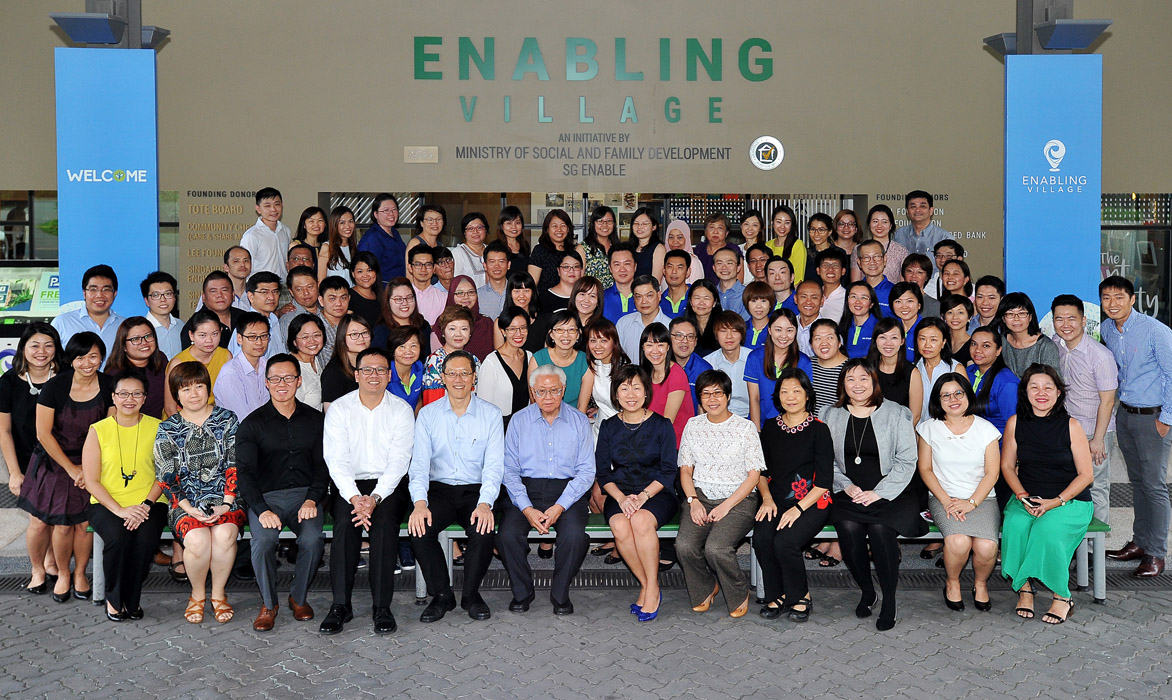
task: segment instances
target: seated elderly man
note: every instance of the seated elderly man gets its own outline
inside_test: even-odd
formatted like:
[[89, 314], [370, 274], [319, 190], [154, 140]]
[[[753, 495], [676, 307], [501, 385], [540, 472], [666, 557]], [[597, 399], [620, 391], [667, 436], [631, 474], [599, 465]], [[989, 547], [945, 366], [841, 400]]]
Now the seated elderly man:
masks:
[[527, 536], [532, 528], [545, 535], [556, 525], [556, 551], [550, 597], [555, 615], [572, 615], [573, 605], [569, 598], [569, 585], [580, 568], [588, 547], [586, 530], [588, 493], [595, 478], [595, 464], [592, 427], [586, 416], [563, 401], [566, 383], [566, 374], [555, 365], [543, 365], [529, 375], [529, 384], [537, 401], [513, 415], [505, 440], [504, 472], [502, 482], [508, 492], [510, 502], [504, 506], [498, 533], [498, 546], [509, 574], [514, 598], [508, 609], [515, 612], [526, 612], [535, 596], [532, 571], [527, 558]]

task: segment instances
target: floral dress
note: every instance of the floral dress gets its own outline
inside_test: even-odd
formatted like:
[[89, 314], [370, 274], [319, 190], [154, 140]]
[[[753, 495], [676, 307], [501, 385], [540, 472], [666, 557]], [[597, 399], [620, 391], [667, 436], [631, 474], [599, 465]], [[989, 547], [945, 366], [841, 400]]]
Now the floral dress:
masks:
[[[178, 412], [162, 422], [159, 428], [154, 449], [157, 479], [170, 505], [169, 524], [175, 535], [181, 538], [194, 529], [229, 523], [242, 527], [246, 522], [246, 516], [238, 497], [235, 457], [235, 438], [238, 422], [234, 413], [217, 405], [202, 425], [191, 424]], [[185, 498], [197, 510], [223, 505], [228, 496], [235, 498], [229, 510], [213, 524], [206, 524], [188, 515], [178, 504]]]
[[614, 285], [614, 281], [609, 268], [607, 253], [599, 248], [595, 248], [591, 246], [583, 244], [583, 248], [585, 252], [584, 271], [585, 275], [594, 277], [600, 281], [604, 289], [608, 289]]

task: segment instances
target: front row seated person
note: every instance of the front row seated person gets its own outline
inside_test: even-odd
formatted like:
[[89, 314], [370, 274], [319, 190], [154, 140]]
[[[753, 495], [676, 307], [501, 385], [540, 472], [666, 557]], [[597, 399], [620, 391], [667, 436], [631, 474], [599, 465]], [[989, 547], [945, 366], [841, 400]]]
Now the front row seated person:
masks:
[[329, 474], [323, 456], [323, 417], [321, 412], [297, 400], [295, 395], [301, 385], [300, 366], [295, 356], [279, 353], [270, 358], [263, 369], [270, 400], [250, 413], [238, 426], [236, 445], [238, 484], [248, 510], [251, 538], [251, 558], [263, 604], [253, 624], [255, 631], [267, 631], [272, 629], [278, 610], [276, 585], [277, 547], [282, 527], [288, 527], [296, 536], [298, 554], [288, 603], [296, 621], [313, 620], [314, 611], [307, 601], [308, 589], [324, 550], [322, 504], [328, 490]]
[[405, 402], [387, 391], [391, 362], [386, 352], [379, 348], [367, 348], [359, 352], [355, 360], [355, 376], [359, 387], [335, 399], [326, 414], [324, 424], [323, 452], [334, 487], [332, 506], [333, 540], [331, 547], [330, 572], [333, 602], [319, 629], [322, 634], [338, 634], [353, 617], [352, 595], [363, 535], [370, 537], [369, 580], [372, 594], [374, 631], [378, 634], [390, 634], [398, 628], [390, 608], [394, 590], [394, 568], [398, 551], [399, 531], [408, 504], [407, 475], [411, 457], [414, 423], [413, 411]]
[[477, 361], [468, 351], [454, 350], [445, 355], [440, 370], [445, 395], [421, 408], [416, 421], [409, 477], [410, 497], [415, 504], [408, 525], [417, 562], [434, 597], [421, 614], [421, 623], [437, 622], [456, 606], [443, 550], [438, 540], [438, 533], [454, 523], [464, 528], [469, 540], [465, 549], [464, 579], [461, 605], [473, 620], [488, 620], [492, 613], [478, 590], [491, 561], [494, 544], [494, 518], [492, 507], [499, 495], [503, 469], [504, 436], [501, 412], [496, 406], [474, 395]]
[[552, 365], [542, 365], [529, 374], [529, 385], [536, 401], [512, 416], [505, 440], [503, 483], [511, 501], [503, 507], [498, 536], [498, 546], [509, 574], [513, 595], [509, 608], [515, 612], [526, 612], [535, 597], [532, 571], [527, 558], [529, 532], [533, 529], [544, 535], [556, 529], [554, 568], [550, 596], [554, 615], [568, 615], [575, 611], [569, 597], [569, 588], [586, 555], [589, 539], [586, 532], [588, 493], [595, 479], [595, 465], [593, 431], [589, 419], [564, 401], [566, 378], [562, 369]]

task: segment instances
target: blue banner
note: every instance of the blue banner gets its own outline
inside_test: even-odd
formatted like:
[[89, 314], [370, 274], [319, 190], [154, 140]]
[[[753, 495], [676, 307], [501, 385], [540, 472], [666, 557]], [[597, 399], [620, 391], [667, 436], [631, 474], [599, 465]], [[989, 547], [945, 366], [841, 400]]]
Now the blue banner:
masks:
[[104, 263], [114, 268], [119, 280], [120, 293], [113, 308], [122, 315], [138, 315], [145, 309], [137, 285], [149, 273], [158, 269], [158, 203], [157, 158], [156, 62], [154, 50], [56, 48], [55, 56], [60, 284], [61, 304], [82, 299], [81, 276], [88, 267]]
[[1005, 132], [1005, 269], [1008, 290], [1026, 292], [1035, 304], [1040, 319], [1048, 315], [1051, 301], [1059, 293], [1072, 293], [1095, 306], [1087, 312], [1093, 319], [1098, 306], [1097, 286], [1100, 279], [1100, 231], [1102, 139], [1102, 57], [1098, 55], [1012, 55], [1006, 57]]

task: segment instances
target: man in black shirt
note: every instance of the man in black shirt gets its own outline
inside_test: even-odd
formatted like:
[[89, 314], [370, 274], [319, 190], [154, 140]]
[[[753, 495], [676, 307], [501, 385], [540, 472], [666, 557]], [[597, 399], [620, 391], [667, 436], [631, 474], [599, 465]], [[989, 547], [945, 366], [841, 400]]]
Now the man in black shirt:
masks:
[[323, 553], [324, 543], [322, 532], [324, 509], [320, 507], [327, 493], [329, 475], [322, 449], [324, 418], [322, 413], [295, 399], [295, 394], [301, 383], [299, 364], [295, 357], [281, 352], [268, 360], [265, 377], [271, 401], [252, 412], [240, 423], [236, 437], [236, 458], [239, 491], [247, 506], [252, 541], [251, 550], [252, 562], [262, 599], [262, 607], [253, 625], [257, 631], [272, 630], [277, 612], [275, 576], [277, 564], [276, 551], [281, 528], [287, 527], [296, 534], [299, 552], [288, 602], [297, 621], [313, 620], [314, 612], [306, 601], [307, 590]]
[[[233, 306], [233, 284], [231, 278], [224, 272], [216, 270], [206, 276], [202, 286], [201, 306], [195, 310], [206, 309], [214, 313], [221, 323], [220, 347], [227, 349], [232, 337], [235, 324], [239, 316], [244, 313], [244, 309]], [[190, 333], [194, 328], [189, 318], [181, 330], [181, 345], [184, 350], [191, 345]]]

